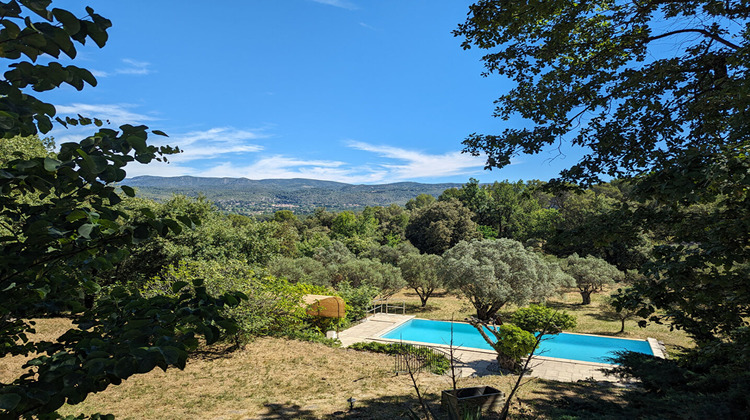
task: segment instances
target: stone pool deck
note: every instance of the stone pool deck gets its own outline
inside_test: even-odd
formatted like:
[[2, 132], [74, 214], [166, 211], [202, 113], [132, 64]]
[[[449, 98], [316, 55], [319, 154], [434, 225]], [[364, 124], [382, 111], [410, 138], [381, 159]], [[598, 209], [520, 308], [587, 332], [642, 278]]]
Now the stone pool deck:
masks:
[[[533, 356], [531, 363], [532, 372], [528, 376], [552, 380], [571, 382], [582, 380], [590, 380], [622, 383], [621, 379], [611, 376], [607, 376], [599, 369], [612, 367], [606, 364], [545, 357], [541, 356]], [[345, 347], [357, 342], [377, 341], [382, 342], [396, 342], [399, 340], [391, 340], [378, 338], [384, 333], [414, 318], [415, 316], [390, 314], [375, 314], [359, 324], [339, 333], [339, 339]], [[496, 353], [490, 350], [458, 348], [454, 350], [460, 372], [460, 377], [481, 376], [497, 374]], [[449, 346], [429, 344], [433, 347], [448, 354]]]

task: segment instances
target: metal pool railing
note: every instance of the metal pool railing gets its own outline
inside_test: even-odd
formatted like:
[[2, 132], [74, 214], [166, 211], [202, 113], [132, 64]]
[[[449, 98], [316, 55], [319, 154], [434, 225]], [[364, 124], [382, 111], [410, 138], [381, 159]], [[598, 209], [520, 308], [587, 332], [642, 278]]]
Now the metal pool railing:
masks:
[[386, 300], [378, 300], [372, 302], [370, 308], [367, 313], [373, 315], [377, 313], [396, 313], [392, 311], [401, 309], [401, 314], [405, 314], [405, 301], [395, 302], [397, 303], [391, 303]]
[[446, 356], [441, 352], [430, 347], [426, 346], [411, 344], [395, 344], [400, 347], [398, 352], [394, 355], [395, 359], [395, 373], [401, 373], [408, 372], [410, 369], [412, 373], [423, 371], [432, 371], [434, 367], [442, 363]]

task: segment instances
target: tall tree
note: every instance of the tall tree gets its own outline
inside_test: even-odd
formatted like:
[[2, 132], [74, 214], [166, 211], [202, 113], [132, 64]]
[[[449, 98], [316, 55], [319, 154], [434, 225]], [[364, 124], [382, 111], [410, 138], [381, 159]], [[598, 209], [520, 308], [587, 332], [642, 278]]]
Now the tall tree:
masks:
[[508, 128], [497, 135], [472, 134], [464, 141], [467, 153], [487, 153], [487, 167], [505, 167], [515, 153], [539, 153], [543, 148], [566, 140], [589, 151], [579, 162], [561, 173], [562, 180], [595, 185], [602, 175], [631, 179], [634, 196], [644, 204], [639, 209], [625, 208], [621, 217], [632, 217], [644, 227], [660, 233], [651, 261], [640, 267], [645, 277], [617, 299], [621, 308], [641, 303], [639, 314], [658, 321], [667, 320], [696, 339], [699, 347], [675, 363], [654, 363], [632, 356], [620, 360], [626, 373], [638, 376], [659, 402], [675, 402], [666, 416], [689, 412], [691, 404], [702, 404], [699, 412], [728, 417], [745, 416], [750, 408], [747, 350], [750, 340], [746, 325], [750, 314], [750, 284], [747, 280], [750, 257], [750, 99], [750, 8], [745, 0], [712, 1], [704, 0], [669, 1], [515, 2], [504, 0], [482, 0], [471, 6], [468, 18], [454, 33], [465, 38], [463, 46], [489, 50], [484, 59], [488, 74], [497, 73], [515, 82], [515, 87], [499, 98], [495, 114], [505, 120], [516, 114], [530, 121], [522, 129]]
[[399, 263], [403, 277], [408, 287], [412, 288], [420, 298], [422, 307], [426, 306], [428, 300], [437, 289], [443, 286], [442, 277], [438, 275], [438, 268], [441, 261], [441, 257], [436, 255], [413, 253], [403, 257]]
[[439, 255], [461, 241], [480, 237], [481, 235], [477, 229], [476, 223], [472, 221], [472, 213], [456, 199], [445, 201], [438, 201], [416, 210], [412, 216], [406, 229], [406, 236], [409, 241], [422, 252]]
[[[55, 411], [65, 403], [74, 404], [139, 372], [185, 366], [189, 349], [197, 347], [199, 335], [212, 342], [219, 338], [220, 327], [233, 331], [237, 325], [221, 315], [220, 309], [227, 304], [236, 305], [243, 294], [227, 294], [218, 299], [210, 296], [199, 279], [189, 289], [184, 282], [176, 287], [174, 296], [145, 298], [136, 291], [117, 288], [90, 309], [83, 308], [81, 295], [97, 290], [96, 273], [107, 269], [127, 255], [127, 247], [153, 235], [181, 231], [183, 226], [173, 219], [157, 219], [146, 207], [142, 213], [147, 219], [141, 223], [115, 205], [123, 201], [113, 183], [124, 180], [126, 163], [160, 160], [177, 149], [147, 145], [148, 127], [123, 125], [117, 129], [103, 128], [103, 121], [84, 117], [58, 118], [55, 107], [36, 98], [33, 93], [47, 91], [67, 84], [79, 90], [97, 83], [90, 71], [72, 65], [64, 66], [57, 61], [62, 53], [72, 60], [77, 54], [76, 45], [90, 41], [101, 47], [106, 43], [111, 22], [87, 6], [81, 18], [66, 10], [50, 7], [50, 1], [11, 1], [0, 4], [0, 53], [8, 69], [0, 80], [0, 142], [6, 144], [16, 136], [27, 137], [50, 132], [53, 123], [99, 127], [95, 133], [77, 143], [63, 143], [55, 157], [18, 155], [0, 166], [0, 314], [0, 357], [11, 355], [35, 356], [23, 367], [28, 371], [10, 383], [0, 383], [0, 418], [57, 418]], [[28, 335], [34, 332], [31, 315], [53, 315], [65, 310], [75, 325], [55, 342], [30, 342]], [[122, 186], [122, 192], [132, 197], [134, 190]], [[194, 224], [189, 218], [181, 218], [186, 225]]]
[[[750, 260], [750, 206], [748, 189], [750, 136], [749, 121], [750, 32], [745, 28], [750, 20], [750, 9], [744, 1], [657, 1], [565, 3], [520, 3], [501, 0], [484, 0], [471, 6], [468, 19], [454, 33], [465, 38], [463, 46], [491, 50], [484, 57], [487, 73], [500, 73], [517, 84], [497, 101], [496, 115], [506, 118], [516, 114], [531, 120], [526, 129], [508, 128], [498, 135], [473, 135], [465, 140], [466, 152], [488, 154], [487, 167], [505, 166], [514, 153], [538, 153], [543, 147], [566, 139], [590, 151], [582, 160], [561, 174], [564, 180], [589, 184], [598, 182], [600, 175], [635, 178], [634, 196], [659, 204], [635, 213], [646, 226], [660, 226], [670, 235], [666, 244], [655, 249], [655, 261], [644, 268], [650, 277], [635, 288], [665, 312], [653, 316], [667, 318], [703, 343], [730, 336], [750, 315], [750, 284], [746, 280], [746, 265]], [[694, 218], [688, 209], [692, 205], [718, 202], [712, 214]]]
[[578, 288], [582, 298], [582, 305], [587, 305], [591, 303], [591, 294], [602, 291], [605, 285], [612, 284], [621, 278], [625, 275], [615, 267], [603, 260], [590, 255], [582, 258], [575, 253], [564, 260], [562, 265], [562, 269], [575, 280], [575, 286]]
[[519, 306], [529, 302], [543, 300], [557, 292], [563, 285], [573, 285], [572, 279], [561, 271], [557, 264], [548, 262], [538, 254], [525, 249], [521, 243], [510, 239], [501, 238], [496, 240], [475, 240], [461, 242], [446, 252], [440, 267], [440, 274], [447, 286], [468, 298], [477, 311], [477, 317], [481, 320], [489, 320], [505, 305], [511, 303]]

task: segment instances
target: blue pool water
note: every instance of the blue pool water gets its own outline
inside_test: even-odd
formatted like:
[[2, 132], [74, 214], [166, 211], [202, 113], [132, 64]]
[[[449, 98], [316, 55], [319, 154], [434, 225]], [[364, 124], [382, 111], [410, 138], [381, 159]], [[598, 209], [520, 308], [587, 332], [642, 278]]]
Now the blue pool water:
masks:
[[[612, 363], [606, 358], [613, 357], [613, 352], [627, 350], [652, 355], [651, 348], [646, 340], [638, 340], [614, 338], [588, 335], [562, 333], [544, 338], [534, 355], [601, 363]], [[419, 319], [413, 319], [380, 337], [380, 338], [449, 345], [451, 334], [451, 322], [436, 321]], [[469, 324], [455, 322], [453, 326], [454, 347], [492, 349], [475, 328]]]

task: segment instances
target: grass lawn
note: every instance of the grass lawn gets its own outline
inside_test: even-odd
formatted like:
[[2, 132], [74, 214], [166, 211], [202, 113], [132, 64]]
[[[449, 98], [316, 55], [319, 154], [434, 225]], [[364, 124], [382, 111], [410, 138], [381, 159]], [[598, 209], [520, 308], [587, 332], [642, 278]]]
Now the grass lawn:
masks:
[[[229, 354], [220, 345], [195, 354], [184, 371], [173, 369], [134, 376], [123, 383], [91, 396], [79, 405], [63, 407], [62, 414], [111, 413], [122, 419], [183, 419], [187, 418], [232, 419], [264, 418], [275, 419], [359, 418], [366, 419], [401, 417], [410, 409], [417, 410], [418, 402], [409, 376], [393, 374], [393, 359], [388, 356], [325, 346], [319, 344], [274, 338], [260, 338]], [[529, 379], [514, 402], [515, 418], [533, 419], [556, 418], [567, 413], [561, 406], [576, 407], [595, 398], [611, 402], [611, 411], [590, 418], [627, 418], [624, 412], [616, 416], [621, 388], [605, 387], [584, 382], [570, 383]], [[579, 306], [580, 295], [570, 292], [548, 303], [576, 315], [579, 324], [576, 331], [612, 335], [619, 330], [619, 321], [602, 317], [598, 309], [604, 294], [594, 295], [592, 306]], [[473, 308], [464, 300], [445, 294], [431, 298], [426, 308], [421, 308], [418, 297], [409, 291], [404, 291], [392, 299], [406, 301], [408, 313], [429, 319], [460, 320], [473, 313]], [[629, 320], [624, 336], [637, 338], [654, 337], [664, 341], [671, 350], [692, 344], [681, 332], [671, 332], [664, 326], [650, 326], [642, 330]], [[439, 413], [439, 393], [450, 388], [450, 377], [419, 373], [418, 382], [435, 412]], [[515, 378], [493, 375], [480, 378], [459, 378], [459, 386], [490, 385], [507, 392]], [[37, 339], [53, 339], [69, 326], [68, 320], [46, 319], [38, 321]], [[7, 382], [18, 376], [23, 359], [16, 357], [0, 358], [0, 382]], [[355, 411], [348, 411], [350, 397], [356, 398]]]

